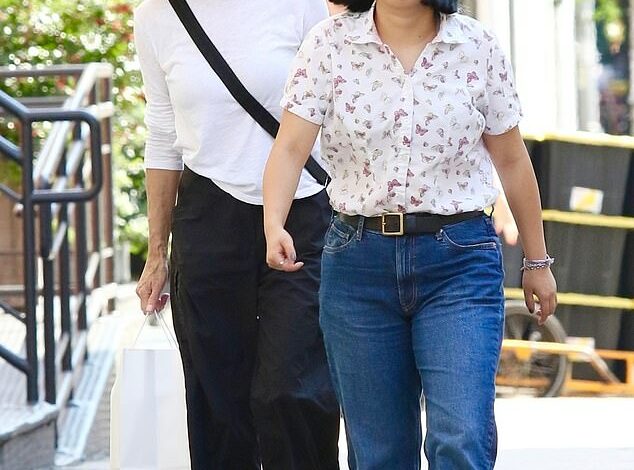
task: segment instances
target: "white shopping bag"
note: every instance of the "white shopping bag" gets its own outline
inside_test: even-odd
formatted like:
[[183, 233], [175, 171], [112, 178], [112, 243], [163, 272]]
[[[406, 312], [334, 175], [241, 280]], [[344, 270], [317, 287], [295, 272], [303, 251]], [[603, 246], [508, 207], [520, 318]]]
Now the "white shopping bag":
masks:
[[[184, 382], [181, 358], [174, 338], [161, 314], [157, 313], [158, 321], [168, 339], [163, 348], [137, 348], [138, 335], [133, 347], [122, 351], [122, 360], [111, 395], [111, 439], [110, 445], [111, 470], [190, 470], [187, 430]], [[148, 323], [146, 319], [142, 328]]]

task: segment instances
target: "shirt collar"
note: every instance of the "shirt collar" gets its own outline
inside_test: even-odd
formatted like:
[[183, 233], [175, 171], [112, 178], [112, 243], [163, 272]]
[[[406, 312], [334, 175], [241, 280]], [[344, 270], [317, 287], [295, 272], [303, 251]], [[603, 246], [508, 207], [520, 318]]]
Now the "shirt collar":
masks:
[[[384, 44], [378, 33], [374, 19], [375, 7], [374, 2], [370, 9], [366, 12], [360, 13], [358, 27], [346, 35], [347, 39], [354, 44], [364, 44], [373, 43], [381, 45]], [[430, 43], [442, 43], [455, 44], [468, 42], [467, 32], [469, 27], [457, 20], [455, 16], [442, 13], [440, 15], [441, 20], [438, 34]]]

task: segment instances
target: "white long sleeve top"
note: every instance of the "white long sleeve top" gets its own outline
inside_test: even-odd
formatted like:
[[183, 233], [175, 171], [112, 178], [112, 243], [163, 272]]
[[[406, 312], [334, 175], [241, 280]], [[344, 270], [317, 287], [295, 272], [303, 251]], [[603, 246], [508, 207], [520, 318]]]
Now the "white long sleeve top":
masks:
[[[135, 41], [143, 78], [147, 103], [145, 121], [148, 131], [145, 152], [145, 168], [150, 169], [182, 170], [184, 164], [193, 171], [210, 179], [223, 190], [237, 199], [250, 204], [262, 204], [262, 174], [273, 140], [243, 109], [230, 94], [196, 47], [167, 0], [145, 0], [135, 11]], [[315, 24], [328, 16], [325, 0], [189, 0], [190, 5], [200, 23], [247, 89], [277, 118], [281, 117], [280, 101], [290, 66], [305, 36]], [[295, 198], [304, 198], [315, 194], [323, 188], [304, 170]], [[315, 146], [312, 154], [319, 160], [319, 147]]]

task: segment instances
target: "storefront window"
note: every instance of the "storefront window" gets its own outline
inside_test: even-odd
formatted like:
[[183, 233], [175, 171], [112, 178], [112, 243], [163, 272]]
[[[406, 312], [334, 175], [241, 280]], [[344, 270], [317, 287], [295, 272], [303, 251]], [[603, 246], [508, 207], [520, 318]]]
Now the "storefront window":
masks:
[[629, 31], [627, 18], [628, 0], [597, 0], [595, 15], [597, 35], [597, 46], [600, 57], [600, 73], [599, 80], [600, 102], [600, 116], [601, 124], [605, 132], [612, 134], [629, 134], [631, 126], [628, 100], [630, 76], [629, 57]]

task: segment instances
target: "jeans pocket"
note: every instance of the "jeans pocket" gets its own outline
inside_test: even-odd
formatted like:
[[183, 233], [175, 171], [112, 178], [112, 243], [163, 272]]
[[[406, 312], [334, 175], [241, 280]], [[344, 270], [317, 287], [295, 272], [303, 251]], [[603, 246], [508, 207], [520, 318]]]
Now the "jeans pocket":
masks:
[[336, 218], [334, 218], [329, 227], [326, 233], [323, 251], [327, 253], [336, 253], [344, 250], [352, 244], [356, 239], [356, 229], [350, 225], [343, 222]]
[[443, 227], [439, 232], [437, 238], [447, 246], [457, 250], [494, 250], [498, 249], [499, 240], [492, 227], [490, 227], [484, 217], [473, 219]]

